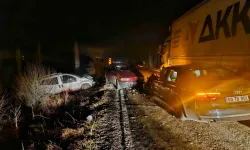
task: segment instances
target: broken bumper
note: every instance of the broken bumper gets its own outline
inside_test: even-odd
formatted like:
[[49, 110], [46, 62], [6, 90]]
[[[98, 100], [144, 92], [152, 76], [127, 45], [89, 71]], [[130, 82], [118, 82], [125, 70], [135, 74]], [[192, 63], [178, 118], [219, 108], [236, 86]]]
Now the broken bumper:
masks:
[[233, 108], [229, 109], [216, 109], [208, 111], [206, 114], [200, 114], [199, 116], [201, 120], [212, 121], [237, 121], [250, 120], [250, 108], [248, 107], [244, 107], [240, 108], [236, 108], [238, 109]]

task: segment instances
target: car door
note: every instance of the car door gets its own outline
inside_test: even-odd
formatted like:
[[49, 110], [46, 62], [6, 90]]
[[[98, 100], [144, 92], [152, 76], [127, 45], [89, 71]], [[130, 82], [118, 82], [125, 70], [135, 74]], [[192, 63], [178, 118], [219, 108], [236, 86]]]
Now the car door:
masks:
[[78, 79], [74, 76], [70, 75], [61, 75], [60, 78], [62, 82], [62, 86], [64, 90], [64, 91], [68, 91], [70, 92], [74, 91], [79, 90], [81, 86], [79, 82], [78, 83]]
[[173, 67], [171, 67], [167, 73], [165, 77], [164, 87], [161, 90], [163, 96], [164, 94], [164, 99], [168, 105], [173, 106], [177, 105], [176, 104], [175, 98], [176, 92], [176, 83], [178, 76], [178, 69]]
[[154, 95], [160, 97], [158, 98], [163, 98], [162, 92], [161, 92], [163, 88], [164, 84], [165, 75], [167, 71], [167, 68], [162, 68], [161, 72], [160, 73], [160, 78], [157, 80], [153, 80], [152, 84], [153, 86], [152, 85], [153, 93]]
[[56, 94], [61, 92], [62, 90], [62, 86], [61, 86], [57, 76], [56, 77], [52, 77], [42, 80], [41, 84], [44, 89], [48, 93]]
[[152, 89], [153, 95], [158, 97], [161, 98], [162, 98], [162, 95], [160, 94], [161, 84], [162, 86], [162, 81], [158, 80], [154, 80], [153, 82], [152, 80]]

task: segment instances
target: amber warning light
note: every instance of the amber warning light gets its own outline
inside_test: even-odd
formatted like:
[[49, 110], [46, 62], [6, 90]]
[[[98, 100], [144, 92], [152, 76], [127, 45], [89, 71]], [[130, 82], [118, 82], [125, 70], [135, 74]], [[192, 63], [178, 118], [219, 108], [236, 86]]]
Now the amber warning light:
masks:
[[108, 64], [111, 65], [112, 63], [112, 59], [110, 58], [108, 58]]

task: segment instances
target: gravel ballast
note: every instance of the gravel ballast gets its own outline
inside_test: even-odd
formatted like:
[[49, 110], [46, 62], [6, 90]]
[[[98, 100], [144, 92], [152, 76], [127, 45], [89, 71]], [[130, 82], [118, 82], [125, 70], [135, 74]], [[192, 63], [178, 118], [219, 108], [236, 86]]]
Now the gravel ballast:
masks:
[[98, 142], [99, 142], [98, 147], [98, 149], [108, 149], [112, 150], [117, 149], [121, 149], [123, 148], [122, 143], [122, 133], [120, 119], [120, 104], [119, 97], [117, 91], [113, 90], [108, 90], [110, 91], [106, 91], [104, 95], [108, 100], [107, 104], [104, 105], [106, 105], [106, 109], [104, 115], [103, 113], [104, 117], [102, 120], [101, 124], [102, 124], [96, 131], [98, 137], [96, 137]]

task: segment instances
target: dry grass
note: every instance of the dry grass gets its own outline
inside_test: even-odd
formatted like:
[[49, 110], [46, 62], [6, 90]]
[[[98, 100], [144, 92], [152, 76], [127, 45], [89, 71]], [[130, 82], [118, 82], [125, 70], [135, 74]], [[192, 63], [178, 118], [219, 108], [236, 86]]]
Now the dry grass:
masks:
[[67, 94], [69, 93], [62, 93], [62, 95], [50, 95], [50, 96], [45, 98], [40, 104], [40, 108], [42, 112], [48, 115], [50, 115], [57, 112], [58, 108], [59, 108], [64, 105], [68, 105], [68, 103], [73, 101], [74, 99]]
[[104, 98], [100, 100], [93, 104], [92, 107], [95, 108], [100, 106], [108, 102], [108, 98]]
[[[62, 150], [62, 148], [56, 144], [51, 141], [49, 141], [50, 143], [49, 144], [43, 143], [43, 147], [42, 145], [43, 149], [48, 150]], [[36, 150], [37, 149], [35, 145], [35, 142], [31, 144], [26, 148], [22, 147], [23, 150], [25, 149], [30, 150]]]
[[114, 85], [112, 84], [105, 84], [99, 91], [113, 90], [115, 89]]
[[72, 129], [68, 128], [63, 130], [62, 137], [61, 135], [62, 140], [70, 140], [74, 141], [74, 142], [70, 144], [67, 148], [68, 149], [80, 150], [85, 149], [90, 150], [97, 149], [97, 146], [96, 139], [92, 139], [92, 137], [95, 133], [95, 129], [100, 125], [99, 121], [93, 120], [91, 121], [86, 121], [84, 124], [84, 128]]
[[46, 150], [61, 150], [63, 149], [58, 146], [59, 145], [53, 144], [47, 144], [46, 146]]
[[[106, 110], [104, 109], [105, 110], [101, 110], [92, 114], [93, 118], [93, 120], [89, 121], [87, 121], [83, 124], [85, 129], [84, 135], [84, 139], [81, 138], [77, 140], [73, 143], [70, 144], [67, 149], [82, 150], [82, 149], [91, 150], [98, 149], [97, 140], [92, 138], [95, 137], [96, 132], [97, 128], [101, 126], [102, 124], [103, 114], [104, 114]], [[107, 103], [109, 101], [109, 97], [106, 92], [106, 94], [103, 95], [101, 99], [95, 99], [97, 102], [91, 105], [90, 107], [95, 108], [96, 108]], [[89, 102], [86, 102], [82, 105], [87, 105], [85, 104]]]
[[46, 97], [46, 99], [44, 99], [41, 103], [41, 108], [44, 110], [48, 108], [57, 108], [65, 104], [65, 100], [59, 96], [55, 96], [51, 97]]
[[64, 140], [68, 140], [73, 139], [77, 137], [82, 136], [84, 133], [84, 128], [80, 128], [76, 129], [66, 128], [67, 129], [63, 129], [62, 132], [61, 139]]
[[84, 128], [72, 129], [65, 129], [63, 130], [62, 139], [65, 140], [73, 140], [77, 138], [78, 137], [84, 136], [84, 138], [80, 138], [74, 141], [74, 143], [71, 143], [68, 147], [67, 149], [81, 150], [84, 149], [90, 150], [97, 149], [97, 144], [95, 140], [90, 137], [94, 135], [95, 128], [100, 125], [97, 121], [89, 121], [84, 124], [85, 130], [89, 131], [86, 133], [84, 133]]
[[97, 149], [97, 147], [96, 142], [92, 139], [87, 139], [89, 140], [84, 140], [84, 145], [85, 149], [90, 150]]
[[97, 143], [92, 139], [83, 139], [85, 140], [80, 140], [76, 141], [73, 143], [69, 145], [67, 149], [70, 150], [74, 150], [72, 149], [77, 150], [81, 150], [85, 149], [88, 150], [92, 150], [97, 149]]
[[96, 108], [107, 103], [109, 101], [110, 97], [106, 94], [104, 93], [103, 97], [102, 98], [98, 100], [98, 98], [96, 98], [97, 102], [91, 105], [93, 106], [90, 107], [95, 108]]
[[94, 135], [94, 131], [97, 129], [95, 128], [99, 126], [99, 123], [96, 121], [90, 121], [86, 123], [85, 126], [89, 131], [88, 134], [89, 135], [91, 136]]

